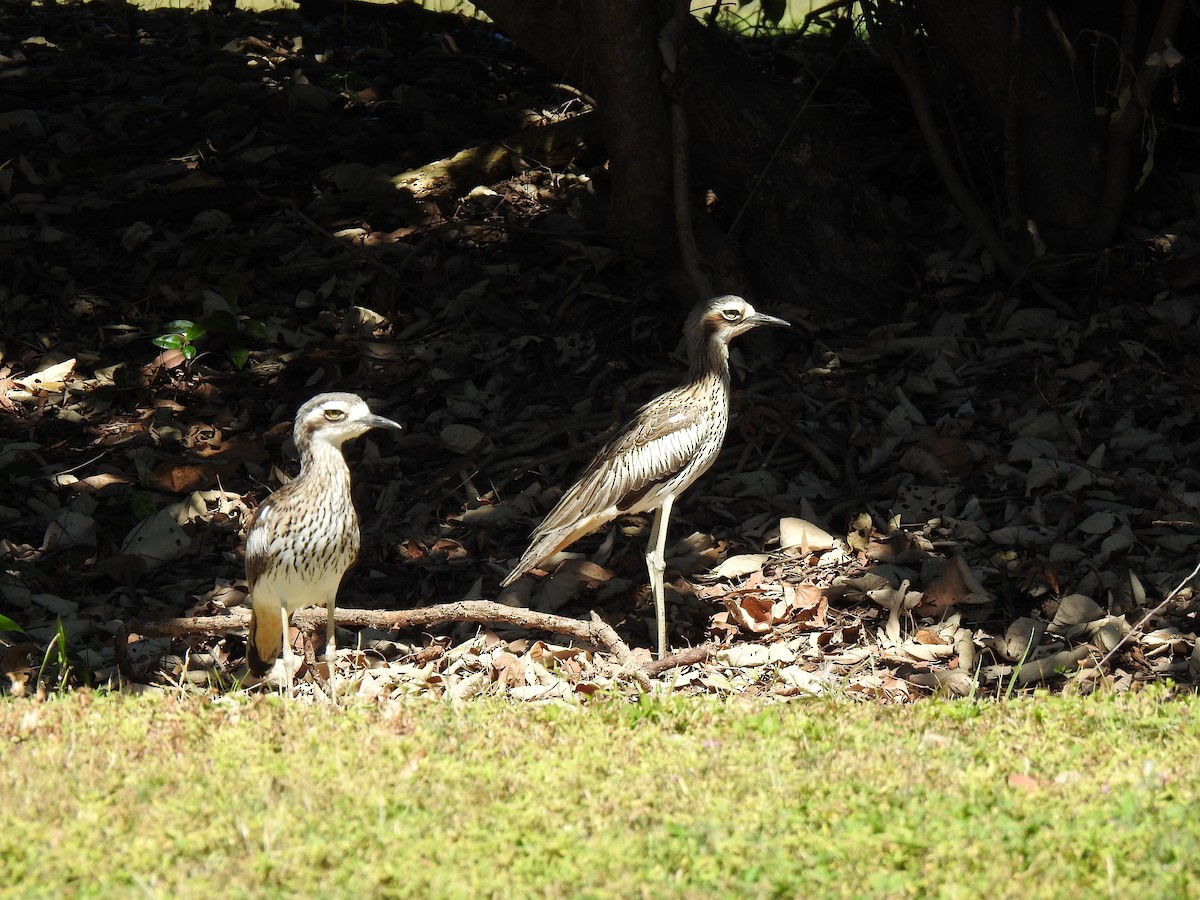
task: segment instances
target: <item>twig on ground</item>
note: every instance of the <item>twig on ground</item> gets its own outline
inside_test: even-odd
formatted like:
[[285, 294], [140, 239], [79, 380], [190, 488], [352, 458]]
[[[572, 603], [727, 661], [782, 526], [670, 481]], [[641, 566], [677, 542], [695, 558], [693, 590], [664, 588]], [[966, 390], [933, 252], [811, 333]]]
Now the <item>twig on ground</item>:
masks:
[[1132, 628], [1118, 642], [1098, 663], [1097, 668], [1103, 669], [1119, 650], [1136, 635], [1140, 634], [1150, 619], [1162, 612], [1170, 601], [1174, 599], [1190, 581], [1200, 574], [1200, 562], [1193, 569], [1155, 608], [1149, 612]]
[[643, 669], [639, 667], [627, 645], [621, 640], [612, 627], [602, 620], [596, 612], [592, 611], [590, 615], [590, 622], [596, 633], [610, 647], [620, 666], [619, 675], [628, 675], [636, 680], [643, 692], [649, 693], [652, 689], [649, 677]]
[[683, 650], [647, 664], [641, 668], [648, 676], [652, 677], [673, 668], [704, 662], [716, 653], [721, 645], [714, 643], [708, 643]]
[[[336, 609], [335, 624], [348, 627], [371, 627], [383, 629], [417, 628], [460, 622], [503, 624], [566, 635], [579, 641], [603, 648], [632, 673], [632, 653], [612, 628], [595, 615], [588, 622], [488, 601], [460, 601], [401, 611], [381, 611], [350, 609]], [[176, 618], [157, 621], [127, 623], [114, 637], [116, 657], [122, 675], [131, 680], [138, 680], [128, 657], [128, 642], [132, 636], [173, 638], [199, 634], [212, 634], [246, 628], [249, 622], [249, 609], [223, 615]], [[324, 625], [326, 613], [324, 609], [306, 609], [295, 612], [292, 620], [298, 629], [311, 632]]]

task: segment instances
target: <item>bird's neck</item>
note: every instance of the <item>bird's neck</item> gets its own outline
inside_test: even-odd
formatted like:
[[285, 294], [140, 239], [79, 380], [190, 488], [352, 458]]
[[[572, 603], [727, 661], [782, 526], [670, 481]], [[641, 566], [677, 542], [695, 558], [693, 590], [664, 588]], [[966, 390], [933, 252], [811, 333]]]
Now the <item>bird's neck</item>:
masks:
[[695, 337], [691, 342], [688, 349], [690, 380], [697, 382], [708, 379], [716, 379], [727, 384], [729, 379], [728, 345], [723, 341], [717, 340], [707, 334], [702, 334]]
[[333, 483], [341, 482], [347, 484], [350, 480], [350, 472], [343, 455], [341, 447], [324, 440], [313, 440], [300, 447], [301, 467], [300, 476], [327, 479]]

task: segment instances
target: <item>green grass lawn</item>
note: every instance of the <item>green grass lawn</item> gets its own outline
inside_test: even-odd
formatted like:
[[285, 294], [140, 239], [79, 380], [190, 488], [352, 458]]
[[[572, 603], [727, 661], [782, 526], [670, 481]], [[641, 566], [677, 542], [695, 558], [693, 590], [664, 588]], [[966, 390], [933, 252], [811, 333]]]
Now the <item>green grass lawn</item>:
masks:
[[454, 707], [430, 700], [336, 710], [268, 698], [218, 702], [74, 693], [46, 701], [0, 700], [0, 862], [3, 895], [279, 896], [297, 894], [463, 897], [591, 896], [1184, 897], [1200, 894], [1200, 789], [1198, 699], [1155, 690], [1140, 694], [1086, 698], [1042, 695], [998, 703], [930, 701], [899, 708], [832, 700], [778, 706], [708, 699], [594, 700], [585, 708], [535, 707], [494, 700]]

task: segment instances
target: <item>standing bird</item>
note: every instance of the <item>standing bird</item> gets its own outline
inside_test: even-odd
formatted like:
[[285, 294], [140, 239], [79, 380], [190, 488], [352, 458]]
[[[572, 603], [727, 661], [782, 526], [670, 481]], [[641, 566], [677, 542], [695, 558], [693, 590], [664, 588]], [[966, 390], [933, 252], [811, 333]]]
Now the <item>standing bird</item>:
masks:
[[265, 675], [282, 649], [291, 693], [292, 652], [288, 634], [290, 613], [302, 607], [324, 604], [327, 610], [326, 655], [332, 678], [335, 648], [334, 617], [336, 594], [344, 574], [356, 560], [360, 546], [359, 526], [351, 495], [351, 476], [342, 452], [343, 443], [377, 427], [403, 430], [400, 424], [372, 413], [363, 399], [351, 393], [323, 393], [299, 407], [294, 424], [294, 440], [302, 461], [299, 475], [267, 498], [258, 509], [248, 534], [245, 558], [252, 610], [247, 638], [246, 661], [251, 674]]
[[733, 338], [759, 325], [790, 327], [786, 320], [756, 312], [745, 299], [727, 294], [701, 303], [690, 313], [684, 328], [688, 348], [689, 378], [683, 385], [667, 392], [641, 407], [630, 422], [600, 450], [576, 483], [564, 495], [533, 534], [531, 544], [502, 585], [507, 586], [583, 536], [595, 531], [618, 516], [656, 510], [645, 558], [655, 603], [658, 657], [666, 651], [664, 576], [667, 525], [675, 498], [711, 467], [721, 449], [729, 418], [729, 383], [728, 344]]

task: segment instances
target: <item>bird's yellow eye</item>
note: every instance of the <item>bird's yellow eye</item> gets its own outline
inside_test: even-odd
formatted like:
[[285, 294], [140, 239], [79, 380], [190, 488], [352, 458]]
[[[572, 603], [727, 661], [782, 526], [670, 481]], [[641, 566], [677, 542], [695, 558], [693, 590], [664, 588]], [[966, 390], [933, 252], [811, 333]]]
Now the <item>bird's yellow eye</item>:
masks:
[[336, 408], [324, 409], [324, 417], [329, 421], [339, 421], [345, 419], [347, 414], [345, 410]]
[[741, 320], [741, 309], [730, 307], [722, 310], [721, 314], [724, 320], [731, 322], [735, 322]]

